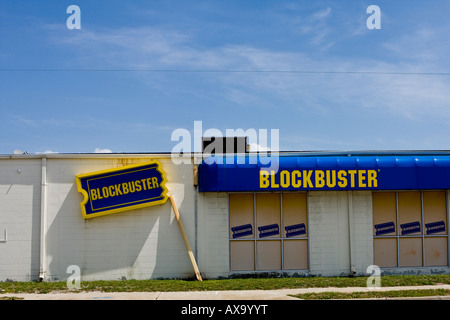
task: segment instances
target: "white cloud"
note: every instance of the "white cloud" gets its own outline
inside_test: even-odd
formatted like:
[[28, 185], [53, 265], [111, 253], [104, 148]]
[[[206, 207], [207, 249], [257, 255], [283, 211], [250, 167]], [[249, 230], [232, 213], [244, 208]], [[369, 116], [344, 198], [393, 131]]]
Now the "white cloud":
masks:
[[[175, 53], [174, 48], [179, 48], [189, 39], [186, 35], [179, 32], [146, 27], [139, 28], [122, 28], [114, 30], [109, 29], [94, 31], [83, 30], [83, 32], [61, 36], [53, 39], [54, 42], [65, 45], [72, 45], [76, 51], [78, 49], [78, 57], [79, 61], [87, 65], [95, 62], [96, 68], [103, 68], [113, 66], [117, 69], [126, 68], [144, 69], [147, 68], [157, 68], [163, 58]], [[102, 65], [97, 64], [100, 57]]]
[[105, 148], [95, 148], [95, 151], [93, 152], [98, 153], [111, 153], [113, 152], [109, 149]]
[[442, 67], [448, 66], [448, 60], [444, 58], [448, 55], [448, 46], [445, 40], [449, 32], [447, 28], [417, 27], [410, 32], [400, 36], [394, 40], [384, 42], [382, 45], [386, 50], [394, 56], [402, 61], [407, 61], [413, 64], [419, 63], [419, 67], [424, 65], [428, 68], [433, 67], [440, 67], [431, 71], [442, 71]]
[[36, 154], [54, 154], [58, 153], [58, 152], [51, 150], [46, 150], [42, 152], [36, 152]]
[[[81, 52], [88, 52], [90, 56], [84, 56], [86, 65], [102, 60], [103, 65], [98, 68], [150, 69], [226, 71], [256, 71], [254, 72], [215, 72], [203, 78], [218, 89], [224, 98], [247, 107], [272, 107], [271, 101], [311, 112], [323, 113], [330, 109], [355, 107], [368, 108], [381, 114], [387, 113], [401, 116], [408, 119], [418, 118], [433, 111], [439, 111], [441, 117], [450, 118], [450, 110], [447, 103], [450, 99], [449, 81], [446, 77], [385, 74], [345, 74], [346, 71], [363, 71], [392, 73], [399, 72], [425, 72], [434, 71], [445, 58], [446, 49], [441, 42], [442, 36], [423, 29], [415, 34], [427, 45], [415, 45], [413, 39], [414, 35], [394, 37], [384, 43], [384, 47], [397, 57], [389, 61], [363, 58], [350, 58], [325, 55], [313, 55], [306, 52], [268, 49], [242, 44], [238, 45], [226, 44], [221, 46], [205, 48], [195, 43], [194, 38], [183, 32], [145, 27], [143, 28], [123, 28], [114, 30], [88, 31], [60, 40], [66, 44], [70, 43], [79, 48]], [[305, 27], [301, 31], [323, 47], [330, 47], [328, 20], [332, 13], [331, 8], [325, 8], [309, 16]], [[326, 74], [285, 73], [281, 71], [318, 71], [345, 72], [341, 74]], [[159, 78], [153, 87], [165, 90]], [[139, 76], [151, 82], [153, 78], [139, 72]], [[439, 49], [435, 55], [429, 47]], [[183, 90], [172, 86], [170, 90]], [[282, 72], [264, 72], [273, 70]]]
[[[251, 143], [249, 146], [249, 150], [250, 152], [265, 151], [271, 151], [271, 148], [266, 146], [261, 145], [256, 143]], [[275, 150], [273, 151], [277, 151], [279, 150]]]
[[331, 7], [326, 7], [315, 12], [307, 16], [303, 16], [296, 19], [293, 25], [295, 30], [299, 33], [306, 36], [310, 44], [322, 51], [326, 50], [330, 48], [334, 45], [334, 41], [331, 36], [333, 29], [329, 26], [329, 22], [332, 12]]

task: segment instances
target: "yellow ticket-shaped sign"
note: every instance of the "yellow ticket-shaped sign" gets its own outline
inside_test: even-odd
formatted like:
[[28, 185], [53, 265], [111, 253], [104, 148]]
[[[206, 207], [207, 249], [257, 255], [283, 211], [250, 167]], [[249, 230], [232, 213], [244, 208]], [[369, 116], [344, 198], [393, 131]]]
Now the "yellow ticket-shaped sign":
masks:
[[161, 165], [158, 161], [145, 162], [147, 163], [130, 165], [117, 168], [84, 174], [76, 175], [76, 181], [78, 190], [84, 197], [81, 203], [82, 218], [86, 219], [121, 212], [129, 210], [162, 204], [167, 201], [166, 177]]

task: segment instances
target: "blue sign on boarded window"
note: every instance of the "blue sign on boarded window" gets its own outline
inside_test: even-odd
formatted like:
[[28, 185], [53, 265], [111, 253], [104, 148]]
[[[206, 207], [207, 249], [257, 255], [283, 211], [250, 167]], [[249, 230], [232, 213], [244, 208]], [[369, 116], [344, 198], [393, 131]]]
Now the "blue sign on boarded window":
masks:
[[387, 223], [383, 223], [374, 225], [374, 227], [376, 231], [376, 236], [387, 234], [395, 232], [395, 226], [394, 222], [385, 222]]
[[252, 225], [250, 224], [239, 225], [241, 226], [232, 227], [231, 229], [233, 233], [232, 236], [234, 238], [244, 237], [245, 236], [252, 235], [253, 233]]
[[297, 224], [288, 226], [285, 227], [286, 233], [286, 237], [292, 237], [304, 234], [306, 234], [306, 227], [304, 223], [299, 223], [301, 224]]
[[445, 232], [445, 222], [443, 221], [436, 221], [438, 222], [434, 222], [425, 224], [427, 234], [432, 234], [441, 232]]
[[280, 234], [279, 233], [279, 228], [278, 224], [269, 224], [271, 225], [267, 225], [259, 227], [258, 226], [259, 236], [260, 238], [267, 237]]
[[418, 221], [414, 221], [416, 222], [413, 222], [402, 224], [400, 226], [402, 230], [402, 235], [406, 235], [419, 232], [421, 231], [420, 226], [420, 222]]
[[78, 190], [84, 197], [81, 203], [82, 217], [86, 219], [119, 212], [161, 204], [167, 201], [166, 177], [160, 163], [155, 161], [145, 163], [132, 165], [90, 173], [77, 175], [76, 180]]

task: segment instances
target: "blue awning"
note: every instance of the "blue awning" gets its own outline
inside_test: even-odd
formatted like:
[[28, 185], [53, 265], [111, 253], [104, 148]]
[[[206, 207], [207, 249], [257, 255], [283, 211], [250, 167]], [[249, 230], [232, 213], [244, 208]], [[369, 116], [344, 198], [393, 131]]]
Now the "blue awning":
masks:
[[300, 156], [285, 155], [260, 157], [255, 155], [218, 157], [206, 159], [199, 165], [199, 192], [261, 191], [350, 190], [415, 190], [450, 189], [450, 154], [403, 155], [348, 155]]

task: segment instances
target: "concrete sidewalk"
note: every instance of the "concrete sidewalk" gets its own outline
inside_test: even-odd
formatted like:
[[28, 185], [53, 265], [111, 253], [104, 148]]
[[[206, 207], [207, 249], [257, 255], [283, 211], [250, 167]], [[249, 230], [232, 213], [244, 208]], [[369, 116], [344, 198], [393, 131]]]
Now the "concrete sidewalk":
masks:
[[[44, 294], [13, 293], [5, 294], [0, 294], [0, 297], [14, 297], [21, 298], [25, 300], [296, 300], [300, 300], [289, 295], [305, 293], [330, 292], [366, 292], [372, 290], [366, 287], [347, 287], [345, 288], [316, 288], [294, 289], [264, 290], [247, 290], [225, 291], [204, 291], [182, 292], [100, 292], [96, 291], [86, 292], [61, 293], [55, 292]], [[450, 285], [427, 285], [429, 286], [389, 287], [382, 287], [376, 290], [383, 291], [413, 290], [424, 289], [445, 289], [450, 290]], [[450, 296], [433, 296], [435, 297], [417, 298], [413, 299], [450, 300]]]

